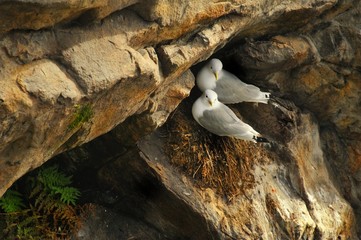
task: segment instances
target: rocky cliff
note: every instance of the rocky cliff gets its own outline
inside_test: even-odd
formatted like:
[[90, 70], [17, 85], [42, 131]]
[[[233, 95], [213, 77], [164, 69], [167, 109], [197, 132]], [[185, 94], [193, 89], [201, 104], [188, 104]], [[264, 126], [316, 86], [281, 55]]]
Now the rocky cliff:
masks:
[[[106, 133], [106, 138], [93, 141], [100, 150], [97, 154], [86, 145], [80, 148], [100, 158], [95, 172], [99, 183], [122, 197], [114, 203], [120, 210], [141, 220], [163, 234], [164, 239], [357, 239], [360, 234], [361, 180], [361, 117], [361, 5], [359, 1], [338, 0], [278, 1], [204, 1], [127, 0], [121, 1], [0, 1], [0, 78], [2, 83], [0, 90], [0, 196], [18, 178], [57, 155], [84, 144]], [[270, 140], [271, 144], [257, 144], [211, 135], [195, 123], [190, 114], [190, 106], [200, 93], [194, 85], [194, 76], [204, 61], [214, 54], [223, 60], [225, 67], [244, 80], [272, 93], [272, 104], [267, 105], [243, 103], [231, 106], [242, 118]], [[113, 156], [101, 159], [102, 147], [105, 143], [116, 144], [118, 149]]]

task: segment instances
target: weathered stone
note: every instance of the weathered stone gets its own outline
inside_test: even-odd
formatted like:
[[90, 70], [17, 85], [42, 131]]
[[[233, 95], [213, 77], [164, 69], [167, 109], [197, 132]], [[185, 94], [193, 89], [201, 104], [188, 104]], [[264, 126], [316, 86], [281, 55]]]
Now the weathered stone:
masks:
[[269, 41], [259, 42], [253, 42], [249, 41], [241, 47], [239, 54], [236, 55], [236, 60], [242, 63], [242, 66], [248, 69], [253, 69], [270, 72], [278, 71], [280, 69], [286, 70], [294, 68], [300, 65], [308, 65], [319, 61], [318, 53], [314, 46], [310, 42], [307, 38], [291, 37], [276, 36]]
[[[156, 180], [158, 176], [147, 164], [140, 156], [138, 149], [128, 149], [127, 153], [100, 169], [98, 176], [100, 183], [106, 188], [116, 186], [113, 190], [118, 194], [120, 201], [117, 202], [116, 208], [125, 213], [135, 216], [166, 235], [171, 239], [178, 238], [182, 238], [186, 239], [191, 238], [208, 239], [214, 236], [216, 230], [212, 226], [208, 226], [205, 220], [185, 203], [180, 199], [175, 196], [161, 183]], [[170, 178], [171, 182], [176, 179]], [[161, 165], [159, 170], [162, 170]]]
[[75, 83], [74, 80], [70, 79], [68, 75], [53, 62], [46, 60], [42, 60], [33, 62], [25, 66], [23, 70], [21, 70], [16, 80], [20, 88], [25, 92], [27, 92], [40, 100], [49, 104], [53, 105], [57, 103], [67, 103], [65, 102], [73, 103], [79, 101], [82, 95]]
[[87, 12], [81, 16], [79, 20], [83, 23], [88, 23], [95, 20], [99, 20], [104, 18], [114, 12], [125, 8], [139, 2], [141, 0], [107, 0], [101, 7], [95, 8]]
[[[292, 54], [298, 51], [299, 47], [289, 43], [293, 41], [298, 42], [293, 38], [287, 38], [287, 52], [274, 38], [269, 41], [257, 42], [252, 41], [245, 44], [240, 54], [236, 56], [240, 65], [244, 67], [246, 80], [260, 82], [262, 78], [269, 80], [270, 87], [277, 89], [277, 93], [283, 93], [283, 97], [291, 99], [298, 105], [313, 112], [322, 126], [329, 128], [335, 127], [338, 135], [321, 135], [320, 144], [326, 144], [327, 150], [318, 154], [325, 157], [334, 170], [334, 174], [342, 184], [337, 185], [335, 192], [341, 191], [343, 196], [336, 194], [330, 199], [324, 198], [324, 189], [333, 189], [326, 184], [336, 180], [329, 180], [330, 174], [324, 175], [316, 165], [317, 173], [317, 178], [305, 176], [314, 170], [309, 168], [313, 164], [303, 164], [304, 172], [299, 175], [303, 176], [301, 183], [305, 183], [304, 192], [312, 189], [311, 182], [316, 181], [320, 183], [324, 182], [321, 186], [314, 190], [315, 194], [310, 194], [309, 206], [311, 215], [317, 226], [317, 235], [323, 238], [332, 238], [337, 234], [342, 233], [342, 227], [328, 234], [324, 231], [330, 227], [345, 224], [335, 221], [351, 214], [348, 210], [341, 213], [334, 213], [334, 204], [341, 196], [351, 201], [351, 205], [360, 205], [360, 200], [357, 188], [359, 184], [357, 178], [360, 167], [360, 144], [358, 137], [360, 130], [360, 124], [359, 117], [356, 113], [361, 111], [359, 103], [359, 99], [361, 86], [359, 84], [360, 74], [358, 70], [359, 46], [358, 41], [359, 29], [354, 27], [359, 24], [356, 15], [360, 15], [356, 10], [339, 16], [339, 21], [333, 21], [320, 24], [314, 27], [304, 43], [305, 49], [312, 49], [310, 56], [318, 60], [314, 63], [305, 60], [304, 55]], [[333, 221], [324, 221], [322, 213], [334, 214]], [[306, 153], [302, 146], [298, 146], [294, 151], [300, 151], [294, 156], [301, 156], [301, 152]], [[311, 157], [303, 156], [302, 162]], [[350, 18], [351, 25], [345, 18]], [[360, 213], [357, 211], [356, 219]], [[339, 208], [345, 208], [341, 204]], [[320, 212], [312, 212], [317, 209]]]
[[15, 1], [0, 1], [0, 15], [3, 16], [0, 21], [0, 33], [1, 33], [15, 29], [32, 29], [36, 30], [53, 26], [56, 24], [61, 23], [68, 22], [75, 19], [90, 10], [90, 20], [100, 19], [117, 10], [121, 9], [137, 2], [136, 0], [129, 0], [115, 1], [111, 0], [93, 1], [70, 1], [62, 0], [46, 2], [47, 1], [31, 0], [26, 0], [24, 1], [19, 0]]
[[[336, 236], [348, 239], [353, 221], [353, 214], [350, 205], [346, 202], [332, 183], [333, 181], [327, 168], [321, 146], [321, 140], [318, 131], [318, 126], [312, 123], [312, 119], [309, 115], [305, 115], [302, 120], [302, 125], [298, 127], [296, 137], [287, 145], [293, 154], [297, 166], [298, 176], [294, 183], [298, 193], [302, 195], [307, 203], [309, 211], [317, 227], [317, 236], [324, 238], [332, 238]], [[348, 230], [345, 236], [345, 226]]]
[[323, 61], [334, 64], [342, 66], [349, 66], [353, 68], [361, 68], [361, 51], [358, 47], [361, 43], [359, 36], [360, 34], [359, 29], [356, 29], [352, 26], [346, 26], [339, 23], [335, 21], [331, 21], [320, 26], [314, 26], [318, 29], [323, 29], [323, 31], [317, 31], [311, 34], [311, 37], [313, 40]]
[[144, 239], [154, 240], [163, 239], [167, 239], [167, 236], [166, 236], [152, 228], [148, 225], [126, 216], [118, 214], [111, 209], [98, 206], [92, 206], [88, 211], [84, 213], [85, 220], [82, 226], [75, 235], [73, 239], [86, 239], [109, 240], [120, 240], [133, 238]]
[[[1, 104], [1, 137], [2, 141], [0, 149], [2, 160], [0, 163], [3, 170], [1, 176], [1, 188], [7, 188], [19, 177], [31, 169], [37, 167], [37, 164], [43, 163], [45, 158], [50, 158], [55, 150], [59, 147], [59, 143], [68, 137], [66, 130], [70, 115], [72, 110], [70, 106], [80, 99], [81, 95], [74, 83], [59, 67], [50, 61], [42, 60], [25, 66], [21, 66], [12, 72], [13, 76], [8, 76], [2, 79], [4, 86], [1, 88], [0, 95], [3, 100]], [[49, 139], [47, 136], [53, 136]]]
[[190, 64], [202, 59], [203, 60], [207, 58], [218, 48], [223, 47], [227, 39], [231, 39], [239, 30], [239, 25], [238, 21], [241, 20], [241, 16], [231, 16], [226, 18], [221, 19], [211, 26], [197, 33], [194, 38], [190, 41], [186, 39], [180, 41], [182, 42], [169, 45], [164, 45], [157, 49], [157, 51], [160, 57], [160, 61], [164, 64], [167, 70], [165, 75], [176, 74], [183, 71], [191, 66]]
[[[210, 225], [218, 229], [219, 238], [230, 238], [241, 239], [249, 235], [258, 238], [276, 238], [281, 235], [288, 238], [306, 238], [311, 239], [315, 237], [330, 238], [337, 236], [344, 240], [355, 235], [353, 225], [354, 217], [350, 206], [330, 183], [330, 177], [324, 159], [316, 126], [309, 114], [300, 114], [300, 123], [289, 130], [293, 132], [292, 140], [285, 145], [275, 146], [269, 150], [263, 149], [252, 159], [254, 163], [253, 170], [247, 173], [254, 176], [255, 185], [236, 198], [231, 203], [227, 203], [210, 188], [206, 189], [197, 187], [193, 185], [191, 180], [174, 170], [169, 164], [169, 157], [163, 153], [170, 146], [164, 146], [164, 134], [159, 135], [155, 134], [141, 141], [139, 147], [146, 162], [157, 174], [166, 188], [176, 196], [184, 201], [200, 215], [206, 218]], [[265, 212], [271, 215], [273, 221], [266, 221]], [[194, 145], [191, 141], [178, 144], [180, 145]], [[251, 227], [242, 228], [237, 227], [248, 223]], [[213, 154], [203, 152], [199, 149], [199, 155]], [[267, 124], [264, 124], [261, 129], [267, 128]], [[177, 131], [177, 129], [169, 129], [166, 131]], [[223, 151], [230, 151], [226, 147]], [[291, 149], [286, 153], [284, 149]], [[272, 151], [277, 152], [277, 157]], [[310, 129], [313, 134], [309, 134]], [[175, 114], [183, 114], [179, 112]]]
[[138, 111], [136, 114], [130, 117], [125, 121], [114, 129], [113, 132], [122, 143], [126, 145], [133, 145], [142, 137], [146, 136], [165, 123], [168, 117], [174, 109], [183, 99], [189, 95], [190, 91], [194, 85], [194, 76], [190, 71], [186, 71], [183, 75], [171, 82], [170, 85], [157, 89]]
[[[132, 79], [147, 75], [150, 81], [138, 84], [139, 88], [143, 84], [156, 86], [160, 83], [160, 79], [157, 65], [151, 61], [147, 62], [138, 52], [131, 48], [124, 45], [123, 37], [115, 37], [109, 38], [104, 38], [100, 40], [91, 40], [63, 51], [64, 60], [71, 70], [72, 69], [78, 78], [78, 82], [87, 95], [93, 95], [107, 89], [111, 88], [118, 83], [129, 81], [128, 79]], [[135, 81], [133, 85], [137, 85]]]
[[[355, 227], [360, 219], [361, 194], [359, 188], [361, 180], [360, 103], [360, 1], [310, 0], [301, 2], [257, 1], [159, 1], [122, 0], [124, 1], [30, 1], [0, 1], [0, 34], [0, 137], [0, 196], [20, 176], [58, 154], [87, 142], [119, 126], [112, 134], [129, 151], [114, 162], [105, 164], [99, 172], [102, 182], [131, 197], [118, 204], [126, 203], [123, 209], [138, 203], [143, 206], [135, 215], [156, 227], [159, 232], [169, 231], [171, 237], [191, 238], [203, 230], [199, 238], [273, 239], [284, 238], [327, 238], [356, 239]], [[255, 106], [243, 103], [232, 107], [242, 118], [271, 141], [270, 148], [216, 137], [207, 133], [192, 120], [190, 109], [193, 100], [201, 94], [195, 89], [179, 109], [172, 113], [194, 85], [194, 76], [188, 69], [195, 64], [205, 60], [222, 48], [216, 56], [226, 60], [224, 66], [245, 80], [273, 93], [271, 104]], [[135, 145], [137, 140], [180, 115], [187, 121], [171, 125], [187, 127], [177, 132], [185, 140], [182, 154], [188, 154], [182, 161], [191, 164], [203, 163], [192, 176], [185, 167], [175, 169], [169, 162], [181, 164], [168, 156], [164, 148], [174, 147], [174, 143], [164, 146], [166, 128]], [[208, 181], [201, 182], [212, 171], [221, 170]], [[240, 174], [239, 178], [231, 179], [236, 172]], [[192, 137], [204, 136], [195, 142]], [[221, 158], [231, 154], [233, 159]], [[238, 64], [229, 65], [235, 59]], [[347, 201], [354, 207], [354, 212]]]
[[[79, 70], [79, 76], [85, 79], [80, 78], [80, 84], [85, 83], [85, 89], [88, 90], [89, 96], [96, 94], [95, 103], [92, 107], [94, 114], [92, 120], [92, 125], [87, 134], [78, 138], [77, 143], [88, 139], [92, 139], [97, 136], [112, 129], [128, 117], [136, 113], [138, 110], [155, 90], [163, 80], [160, 76], [158, 62], [149, 55], [141, 55], [138, 51], [127, 49], [131, 52], [123, 51], [117, 53], [121, 53], [127, 52], [125, 56], [119, 56], [118, 64], [109, 63], [109, 65], [102, 63], [97, 64], [98, 59], [94, 59], [95, 64], [90, 64], [90, 67], [82, 67], [81, 62], [72, 61], [74, 64], [75, 71]], [[82, 57], [86, 58], [83, 63], [87, 62], [88, 59], [86, 54], [82, 53], [78, 60], [83, 60]], [[94, 81], [88, 74], [94, 74], [94, 78], [100, 81]], [[118, 65], [121, 61], [122, 65]], [[126, 61], [129, 58], [129, 62]]]
[[[312, 239], [315, 235], [315, 231], [316, 225], [309, 212], [305, 203], [295, 193], [284, 187], [285, 183], [280, 182], [286, 179], [280, 179], [277, 185], [273, 184], [270, 186], [265, 197], [265, 202], [268, 212], [272, 218], [273, 221], [279, 230], [284, 233], [285, 236], [292, 239], [298, 239], [302, 238], [307, 239]], [[271, 179], [269, 183], [274, 183]]]
[[142, 17], [148, 21], [155, 21], [162, 26], [180, 26], [184, 27], [188, 26], [194, 27], [194, 23], [212, 19], [216, 19], [233, 11], [235, 11], [239, 8], [242, 1], [236, 0], [220, 2], [203, 0], [194, 2], [192, 1], [178, 1], [172, 0], [167, 2], [160, 0], [152, 0], [146, 5], [142, 3], [138, 3], [133, 7]]

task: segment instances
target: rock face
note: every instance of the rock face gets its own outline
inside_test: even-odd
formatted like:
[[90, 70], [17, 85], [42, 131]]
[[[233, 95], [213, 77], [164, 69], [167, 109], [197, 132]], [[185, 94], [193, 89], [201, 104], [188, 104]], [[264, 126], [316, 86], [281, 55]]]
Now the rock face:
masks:
[[[102, 166], [97, 166], [98, 182], [125, 197], [115, 205], [154, 228], [154, 232], [171, 239], [357, 239], [361, 231], [360, 225], [361, 141], [360, 101], [361, 87], [361, 6], [359, 1], [313, 0], [299, 2], [257, 1], [145, 1], [139, 0], [117, 1], [55, 1], [0, 1], [0, 77], [1, 81], [0, 98], [0, 195], [25, 173], [57, 155], [88, 142], [112, 130], [108, 135], [127, 150]], [[190, 110], [193, 100], [201, 94], [195, 89], [187, 100], [177, 107], [189, 94], [194, 85], [194, 75], [199, 68], [198, 63], [215, 54], [224, 61], [224, 66], [246, 81], [273, 93], [272, 104], [255, 106], [243, 103], [231, 107], [258, 131], [271, 140], [271, 145], [259, 145], [210, 135], [192, 120]]]

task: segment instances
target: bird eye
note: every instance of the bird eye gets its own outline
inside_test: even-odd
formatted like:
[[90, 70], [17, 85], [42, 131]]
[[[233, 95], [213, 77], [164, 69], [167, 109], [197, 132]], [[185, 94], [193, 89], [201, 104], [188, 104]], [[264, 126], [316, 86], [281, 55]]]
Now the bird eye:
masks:
[[208, 98], [208, 95], [206, 95], [206, 98]]

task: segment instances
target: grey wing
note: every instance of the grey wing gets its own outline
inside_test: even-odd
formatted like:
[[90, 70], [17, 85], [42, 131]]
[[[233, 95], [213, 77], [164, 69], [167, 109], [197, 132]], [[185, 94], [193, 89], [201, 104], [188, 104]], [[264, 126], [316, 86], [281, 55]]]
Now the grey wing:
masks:
[[225, 71], [224, 74], [224, 79], [226, 79], [228, 83], [234, 86], [238, 86], [239, 87], [249, 89], [246, 91], [261, 91], [259, 90], [261, 89], [254, 85], [245, 83], [238, 78], [238, 77], [233, 74], [229, 72]]
[[203, 116], [199, 120], [200, 124], [209, 131], [217, 135], [222, 136], [226, 136], [241, 135], [249, 131], [254, 130], [249, 125], [244, 123], [240, 121], [234, 113], [228, 107], [224, 106], [224, 107], [212, 110], [208, 110], [204, 111]]
[[218, 81], [215, 89], [213, 90], [218, 94], [218, 98], [221, 102], [226, 103], [236, 103], [241, 101], [243, 100], [239, 97], [244, 95], [246, 94], [244, 92], [245, 88], [241, 86], [239, 86], [243, 84], [234, 83], [233, 81], [229, 81], [224, 79]]
[[217, 85], [215, 89], [214, 90], [218, 95], [218, 97], [221, 102], [228, 103], [236, 103], [244, 101], [248, 101], [254, 98], [258, 98], [256, 97], [261, 93], [260, 89], [256, 86], [244, 83], [234, 75], [230, 73], [226, 72], [225, 72], [222, 80], [217, 81]]

